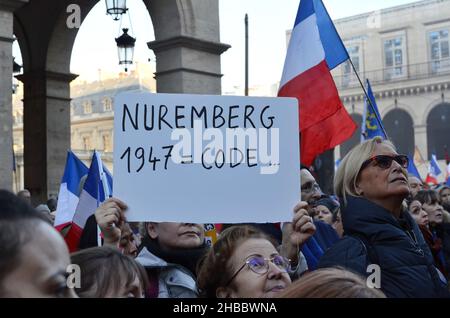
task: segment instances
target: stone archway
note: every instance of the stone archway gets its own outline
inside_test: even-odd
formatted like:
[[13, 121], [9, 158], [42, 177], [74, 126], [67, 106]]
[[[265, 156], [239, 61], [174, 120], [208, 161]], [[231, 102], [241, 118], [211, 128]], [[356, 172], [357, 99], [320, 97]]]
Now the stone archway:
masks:
[[414, 129], [412, 117], [406, 111], [402, 109], [397, 108], [390, 111], [384, 116], [383, 121], [384, 126], [389, 139], [393, 142], [396, 147], [398, 152], [404, 154], [413, 155], [414, 153], [415, 142]]
[[346, 141], [342, 144], [340, 146], [340, 157], [341, 159], [355, 146], [360, 143], [361, 139], [361, 131], [362, 115], [356, 113], [352, 113], [351, 116], [353, 120], [357, 125], [357, 128], [351, 137], [351, 138]]
[[427, 134], [428, 156], [431, 157], [431, 154], [435, 154], [438, 160], [445, 160], [445, 149], [450, 152], [450, 103], [441, 103], [434, 107], [428, 115], [427, 120]]
[[[0, 0], [0, 8], [2, 2], [16, 2], [25, 6], [14, 11], [14, 17], [21, 49], [28, 48], [24, 54], [24, 73], [18, 77], [24, 84], [24, 153], [25, 187], [31, 191], [33, 203], [37, 204], [47, 200], [49, 194], [57, 194], [65, 162], [66, 152], [70, 147], [70, 82], [77, 76], [70, 73], [70, 61], [72, 49], [78, 29], [67, 28], [66, 21], [69, 14], [66, 10], [69, 4], [78, 4], [81, 10], [81, 22], [98, 1], [86, 0], [60, 0], [51, 2], [44, 0], [6, 0]], [[154, 27], [156, 40], [149, 43], [149, 48], [153, 49], [157, 58], [157, 91], [162, 92], [221, 94], [220, 56], [229, 46], [219, 42], [219, 29], [218, 0], [143, 0], [150, 13]]]

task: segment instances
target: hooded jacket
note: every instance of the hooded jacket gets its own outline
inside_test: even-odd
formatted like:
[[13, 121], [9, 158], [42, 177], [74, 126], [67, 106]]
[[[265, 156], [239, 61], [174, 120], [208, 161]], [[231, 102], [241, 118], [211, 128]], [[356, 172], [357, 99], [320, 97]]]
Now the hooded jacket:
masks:
[[398, 220], [386, 209], [364, 198], [349, 197], [347, 205], [341, 210], [345, 236], [337, 243], [327, 250], [319, 262], [319, 267], [341, 266], [365, 276], [373, 276], [374, 270], [368, 267], [371, 263], [379, 265], [380, 271], [380, 287], [387, 297], [449, 297], [444, 284], [440, 279], [434, 265], [432, 255], [417, 225], [408, 213], [403, 212]]

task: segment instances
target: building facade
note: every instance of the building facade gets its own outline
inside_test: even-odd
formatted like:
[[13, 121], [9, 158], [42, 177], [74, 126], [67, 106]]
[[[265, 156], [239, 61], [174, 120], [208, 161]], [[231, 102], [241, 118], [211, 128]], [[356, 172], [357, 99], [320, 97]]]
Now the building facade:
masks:
[[[348, 51], [354, 66], [363, 82], [369, 78], [383, 122], [389, 138], [395, 143], [399, 152], [413, 155], [416, 145], [426, 161], [435, 153], [443, 170], [445, 166], [445, 154], [450, 145], [450, 0], [426, 0], [405, 5], [389, 8], [374, 12], [336, 20], [335, 25]], [[332, 72], [341, 97], [347, 109], [359, 127], [362, 121], [364, 102], [364, 93], [349, 61], [342, 64]], [[341, 158], [355, 145], [360, 142], [361, 130], [359, 128], [350, 140], [335, 149], [335, 159]], [[419, 167], [422, 176], [426, 175], [427, 165]], [[444, 173], [439, 179], [443, 181]]]
[[[156, 82], [153, 76], [155, 70], [148, 64], [137, 65], [135, 70], [128, 73], [110, 74], [94, 82], [85, 82], [81, 80], [75, 80], [71, 85], [71, 101], [70, 105], [71, 119], [71, 150], [89, 167], [93, 151], [97, 150], [101, 155], [103, 162], [111, 172], [113, 168], [113, 153], [114, 99], [117, 94], [125, 91], [148, 92], [156, 92]], [[15, 160], [14, 185], [13, 190], [17, 191], [24, 188], [23, 145], [23, 112], [22, 91], [19, 86], [17, 93], [13, 95], [13, 132]]]

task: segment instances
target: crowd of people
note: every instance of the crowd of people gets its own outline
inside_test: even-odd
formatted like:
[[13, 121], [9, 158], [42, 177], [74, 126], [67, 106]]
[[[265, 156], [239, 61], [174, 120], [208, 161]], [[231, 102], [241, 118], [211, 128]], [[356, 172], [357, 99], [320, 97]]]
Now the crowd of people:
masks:
[[[301, 167], [301, 201], [293, 208], [292, 221], [280, 224], [217, 224], [218, 239], [213, 245], [207, 244], [204, 224], [163, 222], [127, 223], [127, 204], [116, 198], [108, 198], [88, 220], [81, 238], [79, 250], [70, 255], [62, 234], [52, 227], [56, 205], [54, 199], [35, 208], [31, 206], [29, 191], [23, 190], [16, 195], [0, 189], [0, 297], [87, 297], [206, 298], [316, 298], [374, 298], [449, 297], [450, 253], [450, 187], [442, 185], [431, 187], [407, 173], [408, 157], [398, 153], [391, 142], [376, 137], [353, 148], [341, 161], [334, 179], [334, 194], [325, 195], [308, 168]], [[97, 227], [101, 230], [101, 246], [98, 246]], [[79, 270], [77, 279], [68, 268]]]

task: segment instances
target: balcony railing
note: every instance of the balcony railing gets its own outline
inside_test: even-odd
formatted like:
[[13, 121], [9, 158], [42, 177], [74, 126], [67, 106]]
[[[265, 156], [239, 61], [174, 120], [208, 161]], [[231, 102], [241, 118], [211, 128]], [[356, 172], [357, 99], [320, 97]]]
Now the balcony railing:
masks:
[[[450, 58], [438, 60], [430, 61], [425, 63], [411, 64], [398, 66], [376, 70], [359, 73], [362, 80], [368, 78], [372, 85], [384, 83], [383, 84], [399, 81], [421, 79], [450, 74]], [[334, 80], [338, 89], [346, 89], [359, 86], [359, 82], [353, 72], [349, 74], [338, 76], [334, 76]]]

